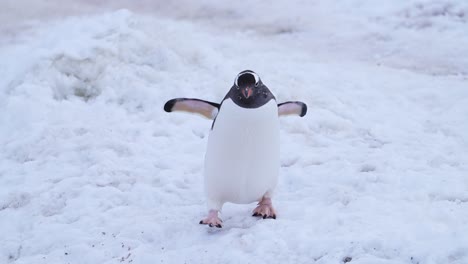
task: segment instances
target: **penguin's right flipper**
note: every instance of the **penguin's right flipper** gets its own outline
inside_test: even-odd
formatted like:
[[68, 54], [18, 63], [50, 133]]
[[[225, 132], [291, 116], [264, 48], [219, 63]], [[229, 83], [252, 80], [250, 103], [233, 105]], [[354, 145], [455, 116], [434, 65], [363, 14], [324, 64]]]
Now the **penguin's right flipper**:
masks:
[[211, 102], [198, 99], [190, 98], [176, 98], [170, 100], [165, 103], [164, 108], [165, 112], [170, 112], [179, 111], [199, 114], [209, 119], [214, 120], [219, 110], [220, 105], [216, 103]]
[[302, 117], [306, 115], [307, 111], [307, 106], [305, 103], [298, 101], [290, 101], [278, 104], [278, 114], [279, 116], [292, 115], [296, 115]]

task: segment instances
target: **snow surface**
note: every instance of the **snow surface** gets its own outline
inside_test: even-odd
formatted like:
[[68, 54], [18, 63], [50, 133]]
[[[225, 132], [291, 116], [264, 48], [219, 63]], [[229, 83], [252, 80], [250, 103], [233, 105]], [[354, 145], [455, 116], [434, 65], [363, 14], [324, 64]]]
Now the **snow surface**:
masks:
[[[125, 1], [2, 0], [0, 7], [0, 263], [344, 263], [468, 264], [468, 1], [432, 0], [244, 1]], [[223, 213], [224, 229], [212, 229], [197, 224], [206, 214], [203, 186], [203, 159], [211, 121], [193, 115], [164, 113], [162, 108], [166, 100], [180, 96], [220, 101], [238, 72], [247, 69], [255, 70], [280, 101], [303, 100], [309, 105], [309, 113], [303, 118], [281, 118], [281, 170], [277, 194], [273, 201], [278, 212], [278, 220], [260, 220], [249, 216], [254, 205], [225, 205]]]

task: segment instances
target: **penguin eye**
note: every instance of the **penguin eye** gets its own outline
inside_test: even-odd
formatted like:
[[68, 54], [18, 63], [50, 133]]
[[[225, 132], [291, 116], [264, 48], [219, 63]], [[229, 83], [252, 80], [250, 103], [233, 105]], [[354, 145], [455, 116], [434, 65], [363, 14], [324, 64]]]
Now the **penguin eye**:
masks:
[[255, 85], [255, 87], [258, 87], [259, 83], [260, 82], [256, 82]]

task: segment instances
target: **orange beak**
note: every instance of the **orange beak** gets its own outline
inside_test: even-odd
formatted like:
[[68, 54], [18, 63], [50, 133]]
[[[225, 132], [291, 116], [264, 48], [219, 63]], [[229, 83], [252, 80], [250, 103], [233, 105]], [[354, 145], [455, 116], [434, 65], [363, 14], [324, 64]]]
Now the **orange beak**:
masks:
[[250, 87], [246, 87], [244, 88], [243, 88], [241, 92], [242, 92], [243, 96], [247, 99], [248, 98], [252, 95], [253, 91], [254, 90]]

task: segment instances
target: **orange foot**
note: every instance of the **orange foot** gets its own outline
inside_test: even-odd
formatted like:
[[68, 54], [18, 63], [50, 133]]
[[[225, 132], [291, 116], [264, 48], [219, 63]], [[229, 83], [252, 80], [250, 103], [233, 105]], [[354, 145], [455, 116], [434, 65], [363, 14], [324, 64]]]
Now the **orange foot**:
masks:
[[199, 222], [199, 224], [210, 225], [208, 226], [212, 227], [222, 228], [222, 221], [218, 216], [218, 211], [216, 210], [210, 210], [208, 215], [207, 218], [204, 219]]
[[253, 215], [251, 216], [259, 217], [263, 217], [263, 219], [270, 218], [276, 219], [276, 213], [272, 205], [271, 199], [269, 198], [262, 197], [262, 200], [259, 202], [257, 207], [253, 210]]

